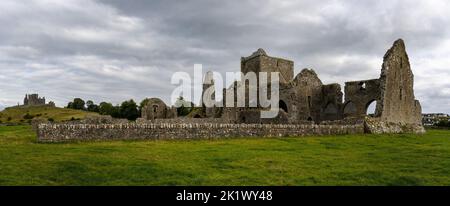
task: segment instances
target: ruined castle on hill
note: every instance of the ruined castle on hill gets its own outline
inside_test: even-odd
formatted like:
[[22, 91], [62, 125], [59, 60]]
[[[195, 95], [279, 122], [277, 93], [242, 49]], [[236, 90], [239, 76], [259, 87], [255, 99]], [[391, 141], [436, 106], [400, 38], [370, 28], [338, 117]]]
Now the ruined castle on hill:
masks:
[[40, 98], [38, 94], [26, 94], [24, 99], [23, 104], [25, 106], [32, 106], [45, 105], [46, 103], [45, 97]]
[[[292, 136], [332, 134], [385, 133], [401, 133], [405, 132], [420, 133], [425, 132], [421, 122], [421, 105], [415, 98], [413, 88], [413, 75], [403, 40], [398, 39], [384, 56], [380, 77], [376, 79], [362, 80], [346, 82], [344, 87], [345, 97], [339, 84], [323, 84], [313, 69], [304, 69], [294, 77], [294, 61], [269, 56], [263, 49], [259, 49], [248, 57], [241, 57], [241, 71], [244, 75], [249, 72], [279, 72], [279, 105], [280, 109], [277, 117], [268, 119], [261, 118], [261, 112], [267, 108], [247, 106], [251, 100], [246, 95], [244, 107], [207, 107], [203, 105], [191, 118], [177, 117], [176, 108], [168, 106], [159, 98], [151, 98], [142, 110], [142, 118], [138, 119], [136, 123], [123, 125], [122, 123], [98, 124], [61, 125], [43, 124], [39, 126], [38, 135], [40, 141], [64, 141], [72, 139], [82, 140], [97, 139], [154, 139], [237, 137], [242, 136]], [[228, 89], [223, 89], [223, 106], [228, 101], [237, 101], [237, 97], [227, 98], [227, 92], [237, 95], [237, 91], [241, 86], [247, 91], [245, 79], [233, 83]], [[203, 86], [204, 90], [215, 86], [212, 77], [212, 73], [208, 72]], [[372, 102], [376, 102], [375, 114], [371, 117], [367, 116], [368, 107]]]
[[55, 104], [51, 101], [47, 104], [46, 105], [46, 101], [45, 97], [40, 98], [38, 94], [26, 94], [23, 102], [23, 106], [40, 106], [44, 105], [55, 106]]

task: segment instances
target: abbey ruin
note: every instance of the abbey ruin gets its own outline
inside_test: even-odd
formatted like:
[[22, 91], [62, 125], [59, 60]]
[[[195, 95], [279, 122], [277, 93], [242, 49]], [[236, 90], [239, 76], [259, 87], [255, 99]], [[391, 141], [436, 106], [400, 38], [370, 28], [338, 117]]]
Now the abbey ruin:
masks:
[[[313, 69], [304, 69], [294, 77], [294, 61], [269, 56], [263, 49], [259, 49], [250, 56], [241, 58], [241, 72], [245, 74], [249, 72], [279, 72], [279, 106], [280, 110], [277, 117], [269, 119], [261, 118], [260, 113], [265, 109], [257, 103], [258, 107], [249, 107], [248, 103], [253, 100], [246, 97], [246, 107], [207, 107], [203, 104], [192, 118], [177, 117], [175, 108], [167, 105], [161, 100], [153, 97], [142, 110], [142, 118], [135, 123], [119, 124], [112, 122], [108, 124], [78, 124], [66, 125], [44, 124], [39, 125], [38, 136], [41, 141], [63, 141], [69, 139], [116, 139], [207, 138], [249, 136], [298, 136], [316, 134], [388, 133], [402, 133], [406, 132], [423, 133], [424, 129], [421, 122], [421, 105], [414, 95], [413, 85], [414, 79], [403, 40], [398, 39], [384, 56], [380, 77], [375, 79], [353, 81], [345, 83], [344, 94], [340, 84], [323, 84]], [[223, 90], [223, 103], [230, 101], [236, 101], [236, 96], [229, 100], [226, 94], [230, 91], [235, 91], [241, 87], [246, 87], [245, 79], [236, 82], [230, 87]], [[203, 86], [204, 90], [215, 86], [210, 72], [208, 72]], [[371, 116], [367, 116], [367, 109], [372, 102], [376, 102], [375, 113]]]
[[[341, 85], [337, 84], [323, 84], [313, 69], [304, 69], [294, 77], [294, 61], [268, 56], [262, 48], [258, 50], [248, 57], [241, 57], [241, 72], [245, 74], [249, 72], [280, 72], [280, 99], [279, 106], [281, 110], [277, 118], [268, 120], [260, 118], [261, 107], [253, 108], [249, 107], [219, 108], [208, 108], [203, 106], [196, 118], [220, 118], [223, 122], [252, 124], [267, 123], [298, 124], [310, 121], [318, 124], [324, 121], [330, 121], [348, 119], [364, 119], [367, 113], [367, 109], [372, 102], [376, 102], [376, 110], [373, 118], [384, 122], [410, 124], [421, 124], [421, 107], [419, 101], [415, 99], [413, 88], [413, 76], [403, 40], [397, 40], [389, 51], [385, 54], [382, 66], [380, 78], [374, 79], [346, 82], [344, 87], [345, 97], [344, 101]], [[147, 120], [174, 118], [173, 108], [168, 107], [161, 99], [154, 98], [148, 104], [142, 115]], [[227, 101], [226, 93], [230, 90], [236, 90], [245, 85], [241, 82], [236, 82], [229, 88], [223, 91], [223, 102]], [[205, 77], [204, 90], [214, 86], [211, 73], [209, 71]], [[236, 96], [230, 101], [236, 101]], [[250, 101], [247, 96], [246, 102]]]

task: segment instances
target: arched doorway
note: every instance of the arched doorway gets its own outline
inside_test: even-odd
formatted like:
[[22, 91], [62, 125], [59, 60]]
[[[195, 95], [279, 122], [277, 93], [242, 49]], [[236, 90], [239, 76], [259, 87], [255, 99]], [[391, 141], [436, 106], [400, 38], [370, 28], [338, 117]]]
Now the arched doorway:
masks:
[[374, 117], [372, 116], [375, 116], [376, 110], [377, 101], [376, 100], [372, 100], [368, 102], [366, 106], [366, 115]]
[[282, 100], [280, 100], [279, 103], [279, 108], [283, 110], [284, 112], [288, 113], [288, 108], [286, 103]]
[[344, 107], [344, 112], [343, 110], [344, 117], [354, 116], [355, 115], [357, 111], [356, 106], [352, 101], [350, 101], [346, 103]]
[[337, 119], [338, 111], [338, 110], [335, 104], [331, 102], [329, 102], [326, 106], [323, 111], [324, 115], [324, 119], [329, 120], [333, 120]]

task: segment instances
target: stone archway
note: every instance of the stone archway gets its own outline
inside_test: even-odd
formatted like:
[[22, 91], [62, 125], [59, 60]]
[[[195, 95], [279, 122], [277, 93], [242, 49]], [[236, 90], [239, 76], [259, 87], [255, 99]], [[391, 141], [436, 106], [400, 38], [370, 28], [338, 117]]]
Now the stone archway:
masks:
[[326, 120], [334, 120], [338, 118], [338, 109], [336, 105], [334, 103], [330, 102], [325, 106], [325, 108], [323, 110], [323, 119]]
[[375, 116], [376, 114], [376, 112], [377, 100], [374, 99], [370, 101], [365, 105], [365, 114], [369, 116]]
[[357, 113], [357, 108], [355, 104], [351, 101], [348, 101], [344, 106], [343, 112], [344, 116], [344, 117], [348, 117], [355, 116]]

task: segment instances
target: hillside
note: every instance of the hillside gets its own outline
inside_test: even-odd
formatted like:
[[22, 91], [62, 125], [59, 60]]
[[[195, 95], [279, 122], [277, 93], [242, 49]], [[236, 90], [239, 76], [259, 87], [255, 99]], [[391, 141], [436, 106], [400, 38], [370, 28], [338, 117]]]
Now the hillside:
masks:
[[78, 110], [69, 109], [63, 108], [53, 107], [45, 105], [43, 106], [27, 106], [13, 107], [7, 108], [0, 112], [0, 123], [25, 123], [30, 121], [34, 118], [41, 118], [53, 120], [58, 122], [67, 120], [76, 119], [82, 119], [89, 115], [97, 115], [99, 114]]

